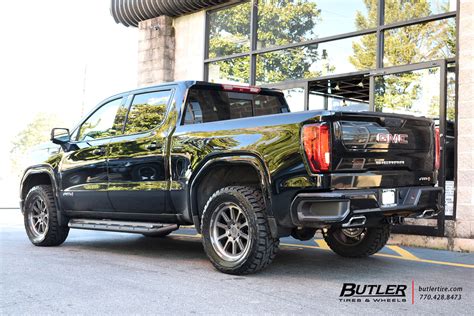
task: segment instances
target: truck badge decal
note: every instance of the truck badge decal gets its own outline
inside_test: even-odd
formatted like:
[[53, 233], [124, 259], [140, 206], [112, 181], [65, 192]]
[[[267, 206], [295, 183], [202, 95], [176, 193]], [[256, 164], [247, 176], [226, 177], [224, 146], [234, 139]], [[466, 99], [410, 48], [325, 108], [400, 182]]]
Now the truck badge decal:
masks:
[[408, 135], [406, 134], [398, 134], [382, 133], [378, 133], [376, 136], [376, 142], [381, 143], [385, 143], [390, 144], [388, 143], [399, 144], [408, 144]]

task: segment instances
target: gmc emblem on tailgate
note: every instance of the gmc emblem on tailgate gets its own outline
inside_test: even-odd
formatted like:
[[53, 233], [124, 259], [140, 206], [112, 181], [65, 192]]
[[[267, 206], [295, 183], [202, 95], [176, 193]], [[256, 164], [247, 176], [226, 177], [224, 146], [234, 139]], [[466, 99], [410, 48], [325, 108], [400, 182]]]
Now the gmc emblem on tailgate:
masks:
[[382, 133], [378, 133], [376, 136], [376, 142], [381, 143], [385, 143], [390, 144], [388, 143], [399, 144], [408, 144], [408, 135], [406, 134], [396, 134]]

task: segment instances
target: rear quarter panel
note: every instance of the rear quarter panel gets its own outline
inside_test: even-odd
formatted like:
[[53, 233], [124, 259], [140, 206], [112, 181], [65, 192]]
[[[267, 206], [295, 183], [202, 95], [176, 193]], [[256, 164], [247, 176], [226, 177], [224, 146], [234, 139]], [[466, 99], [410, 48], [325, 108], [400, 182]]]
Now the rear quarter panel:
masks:
[[[264, 166], [267, 177], [266, 181], [270, 184], [270, 194], [274, 196], [279, 193], [282, 182], [292, 182], [300, 188], [306, 185], [315, 186], [314, 178], [307, 175], [301, 152], [300, 137], [300, 127], [303, 122], [315, 116], [315, 112], [302, 112], [254, 117], [190, 125], [181, 125], [177, 127], [172, 137], [170, 146], [171, 158], [172, 181], [171, 188], [177, 190], [183, 190], [183, 194], [193, 176], [207, 161], [220, 156], [251, 155], [258, 158]], [[175, 191], [173, 201], [179, 200], [179, 194]], [[291, 200], [287, 200], [288, 206]]]

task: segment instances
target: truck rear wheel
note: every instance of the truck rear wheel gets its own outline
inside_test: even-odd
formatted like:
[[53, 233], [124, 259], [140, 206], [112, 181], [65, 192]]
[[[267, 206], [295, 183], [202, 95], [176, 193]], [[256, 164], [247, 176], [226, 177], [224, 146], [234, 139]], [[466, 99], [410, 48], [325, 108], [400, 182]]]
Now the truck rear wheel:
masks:
[[331, 227], [324, 235], [324, 238], [329, 247], [336, 253], [344, 257], [366, 257], [376, 253], [386, 245], [390, 235], [390, 225], [386, 223], [376, 227], [362, 228], [335, 228]]
[[66, 240], [70, 228], [66, 226], [60, 226], [57, 215], [57, 208], [51, 186], [47, 185], [39, 185], [32, 188], [26, 196], [24, 208], [24, 225], [29, 239], [35, 246], [57, 246], [61, 244]]
[[206, 253], [213, 265], [221, 272], [238, 275], [254, 273], [264, 268], [271, 263], [275, 256], [279, 245], [279, 239], [272, 237], [269, 228], [264, 201], [260, 190], [254, 188], [239, 186], [234, 186], [221, 189], [214, 193], [207, 202], [202, 216], [201, 227], [203, 245]]

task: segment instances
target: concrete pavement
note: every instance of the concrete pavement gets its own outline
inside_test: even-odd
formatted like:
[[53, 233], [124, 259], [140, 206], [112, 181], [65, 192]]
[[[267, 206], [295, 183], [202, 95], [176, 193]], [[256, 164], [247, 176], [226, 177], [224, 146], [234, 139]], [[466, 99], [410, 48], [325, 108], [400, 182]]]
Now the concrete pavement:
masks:
[[[30, 245], [22, 226], [22, 219], [18, 210], [0, 210], [0, 314], [57, 314], [61, 313], [88, 314], [262, 314], [327, 314], [331, 313], [346, 314], [362, 313], [391, 314], [407, 313], [426, 314], [430, 313], [466, 315], [471, 314], [473, 306], [474, 272], [474, 255], [422, 249], [399, 248], [408, 252], [413, 258], [402, 251], [403, 255], [389, 248], [383, 250], [381, 255], [363, 259], [347, 259], [339, 257], [315, 241], [300, 243], [292, 239], [282, 240], [282, 247], [274, 262], [265, 270], [258, 274], [249, 276], [232, 276], [217, 272], [206, 258], [199, 239], [192, 230], [184, 229], [167, 238], [145, 238], [140, 235], [71, 230], [68, 240], [61, 247], [41, 248]], [[404, 302], [341, 302], [339, 296], [344, 283], [381, 285], [400, 284], [408, 286]], [[458, 299], [436, 296], [422, 298], [420, 288], [440, 286], [457, 289]], [[414, 284], [414, 300], [412, 305], [412, 280]]]

